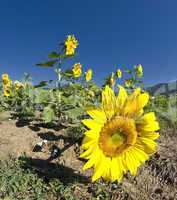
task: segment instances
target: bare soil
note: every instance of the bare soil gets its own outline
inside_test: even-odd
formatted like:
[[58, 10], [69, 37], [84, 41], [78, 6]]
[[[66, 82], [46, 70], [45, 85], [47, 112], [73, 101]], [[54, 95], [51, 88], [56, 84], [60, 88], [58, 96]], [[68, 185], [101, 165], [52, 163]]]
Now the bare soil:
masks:
[[[53, 144], [60, 149], [61, 155], [56, 159], [50, 160], [52, 163], [59, 162], [67, 167], [71, 167], [77, 171], [81, 171], [81, 161], [76, 158], [76, 154], [74, 150], [75, 146], [74, 145], [75, 142], [70, 138], [66, 136], [64, 129], [58, 127], [56, 131], [55, 128], [46, 127], [41, 123], [31, 123], [26, 125], [24, 124], [18, 124], [18, 122], [12, 121], [3, 121], [0, 125], [0, 159], [6, 159], [11, 155], [18, 158], [20, 156], [24, 153], [29, 157], [35, 160], [39, 159], [47, 161], [51, 154]], [[33, 150], [36, 144], [40, 143], [44, 140], [48, 142], [43, 146], [42, 151], [34, 152]]]
[[15, 125], [15, 122], [11, 121], [9, 122], [5, 122], [5, 121], [0, 124], [0, 156], [1, 160], [2, 158], [4, 159], [9, 156], [9, 154], [13, 155], [13, 156], [17, 157], [21, 156], [23, 152], [26, 152], [27, 155], [32, 155], [32, 148], [35, 144], [36, 143], [40, 141], [40, 138], [32, 131], [27, 127], [20, 128]]
[[[26, 123], [21, 123], [13, 121], [4, 121], [0, 123], [0, 160], [8, 158], [9, 154], [19, 158], [24, 152], [28, 158], [33, 162], [36, 168], [39, 173], [45, 175], [46, 178], [55, 177], [61, 178], [61, 179], [65, 184], [73, 182], [78, 184], [75, 188], [74, 195], [79, 199], [90, 199], [94, 192], [98, 195], [97, 185], [90, 182], [90, 170], [83, 174], [82, 169], [83, 162], [78, 156], [80, 151], [79, 146], [74, 140], [66, 135], [64, 127], [46, 127], [42, 124], [38, 122]], [[177, 200], [177, 134], [175, 134], [166, 136], [162, 135], [159, 140], [159, 147], [158, 151], [145, 165], [140, 168], [137, 177], [132, 177], [128, 174], [124, 179], [122, 183], [118, 185], [110, 184], [106, 184], [105, 189], [110, 194], [108, 199], [115, 200], [123, 199], [144, 200]], [[33, 149], [36, 144], [44, 140], [47, 140], [47, 144], [45, 144], [41, 152], [33, 152]], [[50, 159], [50, 156], [54, 144], [59, 148], [60, 153], [57, 159]], [[52, 174], [48, 173], [50, 167], [56, 168], [56, 173]]]

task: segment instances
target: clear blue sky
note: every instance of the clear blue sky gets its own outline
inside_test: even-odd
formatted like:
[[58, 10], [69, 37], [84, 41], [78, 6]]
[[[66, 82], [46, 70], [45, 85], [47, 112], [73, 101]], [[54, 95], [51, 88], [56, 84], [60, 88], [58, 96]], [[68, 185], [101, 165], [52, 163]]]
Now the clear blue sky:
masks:
[[31, 0], [27, 1], [23, 0], [0, 0], [0, 74], [5, 72], [9, 73], [12, 79], [20, 79], [25, 71], [32, 75], [35, 82], [42, 80], [54, 78], [54, 72], [50, 69], [45, 69], [34, 66], [35, 64], [46, 59], [49, 52], [57, 47], [57, 43], [64, 39], [67, 34], [75, 34], [79, 41], [79, 56], [74, 60], [81, 62], [85, 68], [92, 67], [94, 71], [94, 79], [99, 82], [107, 75], [118, 67], [125, 66], [130, 66], [140, 63], [144, 66], [144, 81], [146, 85], [151, 85], [158, 82], [164, 82], [177, 79], [177, 0], [86, 0]]

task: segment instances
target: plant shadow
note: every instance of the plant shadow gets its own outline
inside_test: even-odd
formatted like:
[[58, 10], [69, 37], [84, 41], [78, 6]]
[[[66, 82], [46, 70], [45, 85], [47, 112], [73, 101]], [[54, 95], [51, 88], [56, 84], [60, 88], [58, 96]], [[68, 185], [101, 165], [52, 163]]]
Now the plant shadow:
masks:
[[45, 123], [39, 120], [36, 122], [28, 125], [28, 129], [29, 128], [33, 131], [38, 132], [43, 128], [47, 129], [51, 129], [55, 131], [59, 131], [66, 127], [58, 123], [53, 122], [49, 123]]
[[21, 165], [23, 169], [27, 170], [31, 170], [35, 172], [41, 178], [47, 183], [52, 179], [59, 179], [61, 183], [65, 184], [63, 185], [68, 185], [72, 183], [79, 183], [86, 184], [90, 183], [90, 179], [87, 177], [76, 172], [73, 169], [60, 164], [52, 163], [47, 160], [33, 158], [25, 156], [23, 156], [18, 159], [21, 161]]
[[25, 119], [21, 118], [23, 119], [18, 119], [15, 124], [16, 124], [16, 126], [20, 128], [20, 127], [29, 126], [31, 121], [32, 120], [26, 119]]
[[16, 126], [19, 127], [23, 127], [28, 126], [28, 128], [29, 128], [33, 131], [37, 132], [41, 130], [41, 128], [50, 129], [54, 130], [55, 131], [59, 131], [64, 128], [66, 128], [66, 126], [62, 125], [58, 122], [45, 123], [40, 119], [35, 119], [35, 123], [34, 120], [32, 118], [20, 117], [15, 116], [15, 114], [11, 117], [14, 119], [16, 119]]

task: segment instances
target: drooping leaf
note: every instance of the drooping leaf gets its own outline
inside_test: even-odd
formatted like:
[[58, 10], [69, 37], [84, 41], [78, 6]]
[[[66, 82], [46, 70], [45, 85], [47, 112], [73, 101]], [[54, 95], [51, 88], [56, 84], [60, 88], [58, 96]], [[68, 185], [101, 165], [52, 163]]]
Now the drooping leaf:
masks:
[[46, 86], [48, 83], [48, 81], [41, 81], [39, 84], [34, 86], [34, 88], [37, 88]]
[[38, 65], [36, 66], [49, 67], [53, 67], [54, 65], [58, 60], [56, 58], [55, 60], [51, 60], [46, 62], [36, 64]]
[[58, 53], [54, 51], [48, 54], [49, 59], [50, 58], [60, 58], [61, 54], [58, 54]]

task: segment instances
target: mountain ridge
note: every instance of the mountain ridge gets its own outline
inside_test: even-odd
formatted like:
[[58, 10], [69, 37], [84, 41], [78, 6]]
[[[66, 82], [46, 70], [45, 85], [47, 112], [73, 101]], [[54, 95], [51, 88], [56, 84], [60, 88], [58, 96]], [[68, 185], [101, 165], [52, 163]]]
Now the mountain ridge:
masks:
[[147, 88], [147, 89], [150, 93], [151, 95], [155, 96], [159, 94], [164, 95], [170, 95], [177, 94], [177, 80], [173, 80], [175, 81], [172, 81], [164, 83], [158, 83], [152, 86], [148, 87]]

